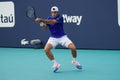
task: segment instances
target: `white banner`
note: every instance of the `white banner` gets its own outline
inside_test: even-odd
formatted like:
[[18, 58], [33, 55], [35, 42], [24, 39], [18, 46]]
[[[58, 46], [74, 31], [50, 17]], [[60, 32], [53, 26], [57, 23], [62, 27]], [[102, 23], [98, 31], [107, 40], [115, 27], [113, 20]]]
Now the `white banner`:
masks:
[[118, 4], [118, 24], [120, 27], [120, 0], [117, 0]]
[[14, 27], [15, 23], [15, 16], [14, 3], [12, 1], [9, 1], [5, 2], [0, 2], [0, 27]]

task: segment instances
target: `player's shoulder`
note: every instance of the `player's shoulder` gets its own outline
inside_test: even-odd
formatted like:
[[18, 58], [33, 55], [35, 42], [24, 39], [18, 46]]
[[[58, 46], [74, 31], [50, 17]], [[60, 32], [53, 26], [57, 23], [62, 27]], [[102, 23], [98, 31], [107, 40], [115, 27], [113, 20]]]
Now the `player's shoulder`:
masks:
[[[62, 15], [58, 15], [57, 19], [56, 17], [57, 20], [62, 19], [63, 19], [63, 16]], [[51, 20], [49, 19], [55, 19], [51, 16], [47, 16], [49, 17], [47, 19]]]
[[59, 20], [62, 20], [63, 19], [62, 15], [57, 15], [59, 16], [55, 19]]
[[59, 18], [63, 18], [63, 16], [59, 14], [58, 17]]
[[52, 16], [48, 16], [47, 20], [48, 19], [52, 19]]

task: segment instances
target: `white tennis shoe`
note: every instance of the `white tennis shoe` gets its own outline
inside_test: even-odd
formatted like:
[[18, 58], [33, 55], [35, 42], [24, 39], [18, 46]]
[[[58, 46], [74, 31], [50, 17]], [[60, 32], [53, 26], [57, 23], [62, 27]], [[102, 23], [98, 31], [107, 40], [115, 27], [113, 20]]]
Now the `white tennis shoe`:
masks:
[[53, 72], [55, 72], [59, 69], [61, 65], [58, 63], [54, 63], [53, 66]]
[[72, 64], [78, 69], [82, 69], [82, 65], [77, 61], [72, 61]]

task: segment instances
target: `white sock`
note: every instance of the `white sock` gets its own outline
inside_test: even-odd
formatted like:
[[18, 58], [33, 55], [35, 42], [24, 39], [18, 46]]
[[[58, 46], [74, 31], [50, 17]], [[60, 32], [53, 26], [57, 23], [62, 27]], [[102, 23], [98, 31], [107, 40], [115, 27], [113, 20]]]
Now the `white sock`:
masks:
[[52, 61], [54, 64], [57, 63], [56, 60], [52, 60]]
[[76, 58], [73, 58], [73, 61], [76, 61]]

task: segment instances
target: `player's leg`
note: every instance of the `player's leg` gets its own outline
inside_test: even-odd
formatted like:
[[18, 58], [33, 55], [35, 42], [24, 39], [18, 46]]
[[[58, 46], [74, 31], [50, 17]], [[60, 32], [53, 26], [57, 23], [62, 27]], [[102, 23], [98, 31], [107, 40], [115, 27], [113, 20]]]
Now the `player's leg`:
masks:
[[44, 50], [47, 56], [51, 61], [54, 60], [54, 56], [51, 51], [52, 48], [56, 47], [57, 43], [55, 38], [50, 37], [47, 42], [44, 48]]
[[74, 59], [77, 57], [77, 53], [75, 45], [72, 43], [71, 42], [68, 46], [68, 47], [71, 51], [72, 55]]
[[51, 61], [54, 60], [54, 57], [51, 51], [51, 49], [54, 47], [52, 45], [48, 43], [47, 45], [46, 43], [44, 50], [47, 56]]
[[57, 44], [56, 39], [52, 38], [49, 38], [49, 39], [46, 45], [45, 46], [44, 50], [47, 56], [53, 63], [53, 71], [55, 72], [59, 69], [60, 65], [61, 64], [58, 64], [54, 58], [54, 56], [51, 51], [51, 49], [55, 47]]
[[73, 57], [72, 64], [73, 64], [79, 69], [83, 68], [82, 67], [76, 59], [77, 55], [77, 53], [76, 48], [74, 44], [67, 36], [63, 36], [60, 41], [60, 44], [70, 49]]
[[70, 49], [71, 49], [71, 51], [73, 58], [76, 58], [77, 56], [76, 48], [72, 41], [65, 35], [66, 36], [64, 36], [60, 39], [60, 43], [61, 45]]
[[71, 42], [68, 46], [68, 47], [71, 51], [73, 57], [72, 64], [76, 66], [76, 68], [81, 69], [82, 69], [82, 67], [78, 61], [76, 60], [77, 54], [76, 48], [74, 44], [72, 43]]

